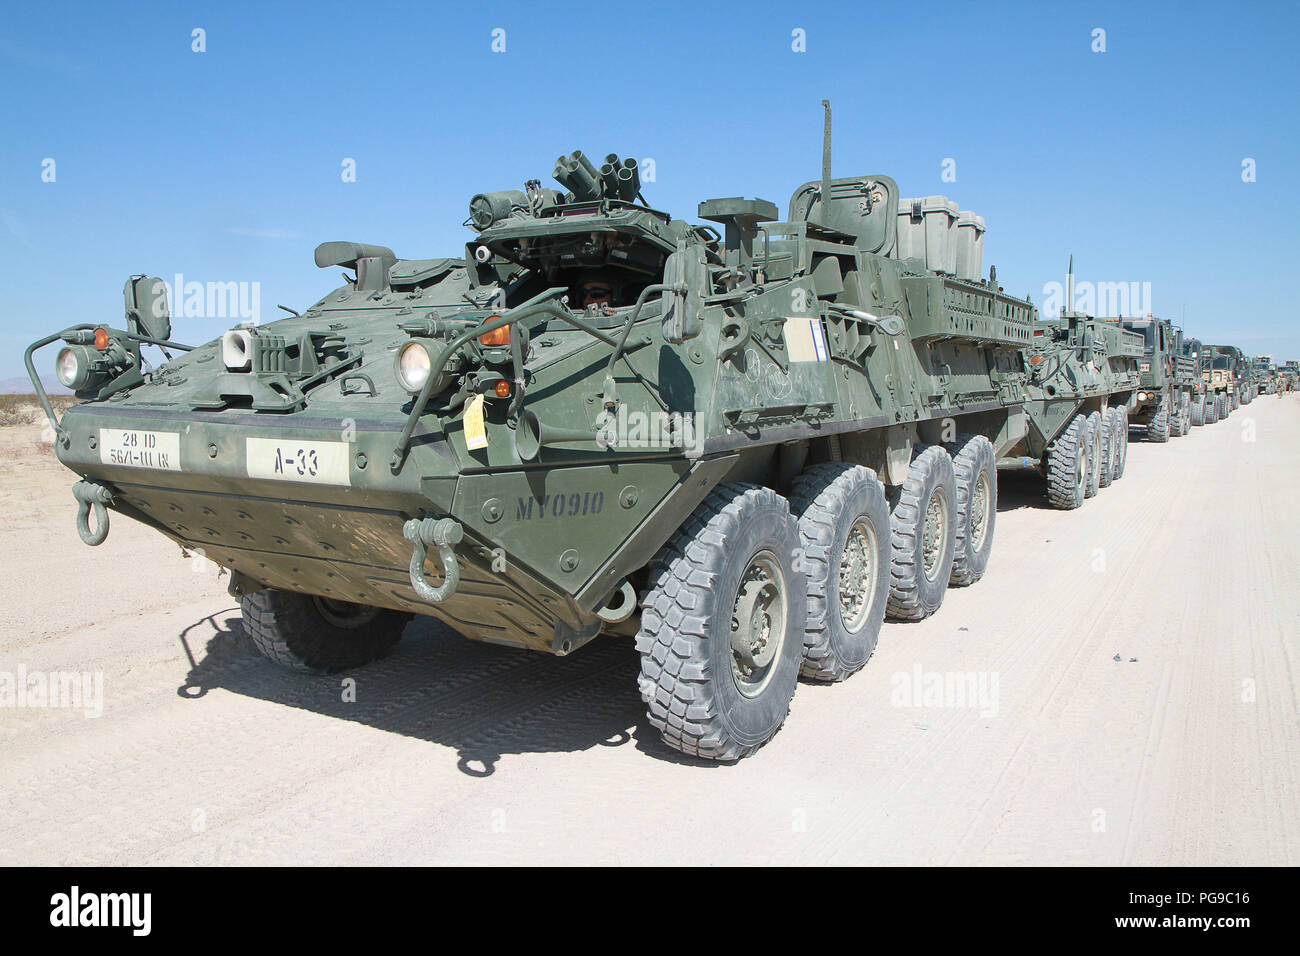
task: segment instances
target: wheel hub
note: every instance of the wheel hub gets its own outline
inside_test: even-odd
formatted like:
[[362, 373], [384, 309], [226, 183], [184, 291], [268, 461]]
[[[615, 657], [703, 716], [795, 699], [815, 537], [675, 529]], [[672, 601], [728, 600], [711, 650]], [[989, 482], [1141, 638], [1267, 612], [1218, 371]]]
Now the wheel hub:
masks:
[[988, 523], [991, 498], [990, 491], [986, 475], [981, 470], [972, 493], [971, 506], [970, 542], [972, 551], [977, 552], [982, 549]]
[[326, 622], [338, 628], [349, 630], [361, 628], [372, 622], [379, 615], [379, 608], [316, 596], [312, 600], [317, 611]]
[[932, 580], [936, 578], [946, 550], [948, 525], [947, 519], [948, 511], [947, 502], [941, 489], [935, 488], [927, 504], [923, 533], [923, 557], [924, 569], [927, 579]]
[[785, 582], [776, 559], [772, 552], [764, 551], [752, 557], [742, 577], [733, 607], [730, 640], [733, 677], [738, 689], [747, 696], [755, 696], [765, 688], [774, 671], [773, 665], [784, 642], [786, 627], [786, 599]]
[[844, 547], [839, 574], [839, 601], [842, 623], [848, 632], [857, 632], [865, 624], [868, 613], [874, 601], [877, 571], [876, 564], [876, 535], [869, 523], [859, 520], [852, 527]]

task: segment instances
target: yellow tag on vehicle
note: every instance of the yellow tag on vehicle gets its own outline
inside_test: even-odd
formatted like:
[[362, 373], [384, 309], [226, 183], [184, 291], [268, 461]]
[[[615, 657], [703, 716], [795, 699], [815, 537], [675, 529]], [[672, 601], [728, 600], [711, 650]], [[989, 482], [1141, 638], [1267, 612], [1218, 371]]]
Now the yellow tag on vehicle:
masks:
[[484, 395], [476, 394], [467, 402], [464, 418], [464, 430], [467, 449], [475, 450], [487, 447], [488, 441], [485, 430], [484, 413]]

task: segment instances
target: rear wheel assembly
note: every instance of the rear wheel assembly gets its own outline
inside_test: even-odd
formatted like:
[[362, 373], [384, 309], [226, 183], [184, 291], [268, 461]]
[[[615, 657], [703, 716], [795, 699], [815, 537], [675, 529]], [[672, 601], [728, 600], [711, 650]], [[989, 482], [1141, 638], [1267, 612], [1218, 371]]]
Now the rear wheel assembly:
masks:
[[952, 586], [967, 586], [979, 580], [985, 572], [991, 551], [997, 506], [997, 478], [996, 461], [992, 444], [984, 435], [963, 436], [948, 449], [952, 457], [956, 486], [957, 516], [953, 564], [949, 582]]
[[919, 446], [891, 513], [892, 550], [890, 594], [886, 614], [897, 619], [916, 620], [931, 616], [941, 605], [952, 572], [957, 516], [955, 475], [951, 458], [942, 446]]

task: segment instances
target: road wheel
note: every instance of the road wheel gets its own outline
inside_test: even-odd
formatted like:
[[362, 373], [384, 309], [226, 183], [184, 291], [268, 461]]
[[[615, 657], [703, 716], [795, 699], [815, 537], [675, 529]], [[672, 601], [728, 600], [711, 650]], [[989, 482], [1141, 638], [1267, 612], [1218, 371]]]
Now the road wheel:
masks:
[[289, 669], [312, 673], [333, 673], [365, 664], [388, 655], [398, 642], [412, 614], [274, 589], [265, 589], [244, 595], [240, 598], [243, 626], [256, 648], [265, 656]]
[[1102, 460], [1102, 415], [1098, 412], [1092, 412], [1087, 416], [1086, 425], [1088, 440], [1088, 468], [1084, 494], [1085, 498], [1096, 496], [1100, 486], [1100, 475]]
[[1205, 423], [1205, 401], [1203, 397], [1193, 402], [1191, 406], [1190, 417], [1190, 425], [1193, 427], [1202, 427]]
[[750, 754], [773, 736], [784, 722], [798, 680], [807, 610], [807, 578], [794, 567], [800, 532], [785, 500], [768, 488], [726, 482], [713, 491], [660, 551], [651, 568], [636, 645], [641, 655], [640, 693], [647, 704], [649, 720], [669, 746], [688, 754], [715, 760], [735, 760]]
[[1072, 510], [1081, 506], [1084, 499], [1089, 469], [1087, 431], [1087, 418], [1077, 413], [1056, 441], [1048, 455], [1047, 481], [1049, 502], [1055, 507], [1064, 510]]
[[1115, 467], [1118, 451], [1120, 418], [1117, 409], [1109, 406], [1102, 415], [1102, 425], [1101, 460], [1099, 482], [1099, 487], [1103, 488], [1111, 485], [1115, 477]]
[[946, 448], [952, 457], [956, 486], [957, 516], [953, 565], [949, 580], [950, 586], [967, 586], [979, 580], [985, 572], [991, 551], [997, 506], [997, 476], [996, 461], [991, 441], [983, 435], [959, 436], [958, 442]]
[[917, 620], [931, 616], [941, 605], [951, 575], [955, 545], [957, 516], [955, 475], [951, 458], [942, 446], [919, 446], [891, 514], [891, 583], [887, 614], [898, 619]]
[[1162, 400], [1147, 427], [1147, 440], [1159, 443], [1167, 442], [1170, 436], [1169, 421], [1169, 409], [1167, 401]]
[[1185, 411], [1182, 399], [1182, 394], [1175, 392], [1169, 419], [1169, 431], [1171, 437], [1183, 437], [1186, 433]]
[[1114, 481], [1120, 480], [1125, 472], [1129, 442], [1129, 415], [1127, 406], [1118, 409], [1119, 414], [1117, 432], [1118, 441], [1113, 476]]
[[870, 468], [845, 462], [831, 462], [812, 466], [794, 481], [790, 498], [791, 511], [797, 515], [808, 594], [801, 675], [810, 680], [825, 682], [842, 681], [862, 668], [873, 653], [884, 618], [890, 583], [891, 534], [889, 510], [884, 487]]

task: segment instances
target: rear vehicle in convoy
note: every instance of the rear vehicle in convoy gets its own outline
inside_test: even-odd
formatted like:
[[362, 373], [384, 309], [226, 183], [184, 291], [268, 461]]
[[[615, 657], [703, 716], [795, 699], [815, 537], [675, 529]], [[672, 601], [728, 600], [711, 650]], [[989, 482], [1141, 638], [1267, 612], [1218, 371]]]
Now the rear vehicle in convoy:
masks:
[[[634, 639], [641, 656], [639, 685], [651, 722], [674, 749], [724, 761], [749, 755], [782, 726], [800, 673], [812, 681], [842, 681], [867, 663], [886, 615], [913, 621], [938, 611], [948, 587], [978, 582], [989, 562], [997, 510], [997, 463], [1027, 438], [1025, 349], [1031, 345], [1037, 310], [982, 276], [983, 221], [939, 196], [901, 201], [894, 180], [878, 175], [831, 178], [829, 108], [821, 178], [795, 188], [784, 218], [764, 199], [720, 198], [700, 203], [696, 225], [646, 205], [635, 160], [562, 156], [553, 170], [562, 192], [529, 180], [522, 188], [476, 195], [469, 206], [474, 235], [462, 256], [402, 260], [385, 246], [329, 241], [316, 249], [316, 265], [352, 273], [299, 316], [245, 328], [147, 368], [143, 347], [175, 349], [162, 283], [139, 276], [127, 284], [125, 328], [82, 324], [29, 347], [28, 370], [57, 432], [57, 457], [83, 478], [74, 487], [79, 532], [90, 545], [105, 539], [109, 510], [132, 517], [228, 569], [251, 639], [268, 657], [297, 670], [337, 672], [391, 652], [412, 614], [434, 615], [467, 637], [566, 656], [602, 634]], [[59, 375], [84, 400], [56, 421], [31, 362], [35, 348], [60, 340]], [[1069, 348], [1094, 368], [1095, 344], [1079, 340]], [[1088, 415], [1112, 406], [1096, 394]]]
[[1147, 441], [1166, 442], [1171, 438], [1186, 435], [1192, 426], [1192, 402], [1195, 392], [1195, 362], [1183, 354], [1182, 333], [1167, 320], [1149, 316], [1145, 318], [1124, 318], [1120, 320], [1124, 327], [1141, 335], [1144, 340], [1145, 355], [1140, 364], [1141, 381], [1130, 416], [1130, 424], [1144, 428]]

